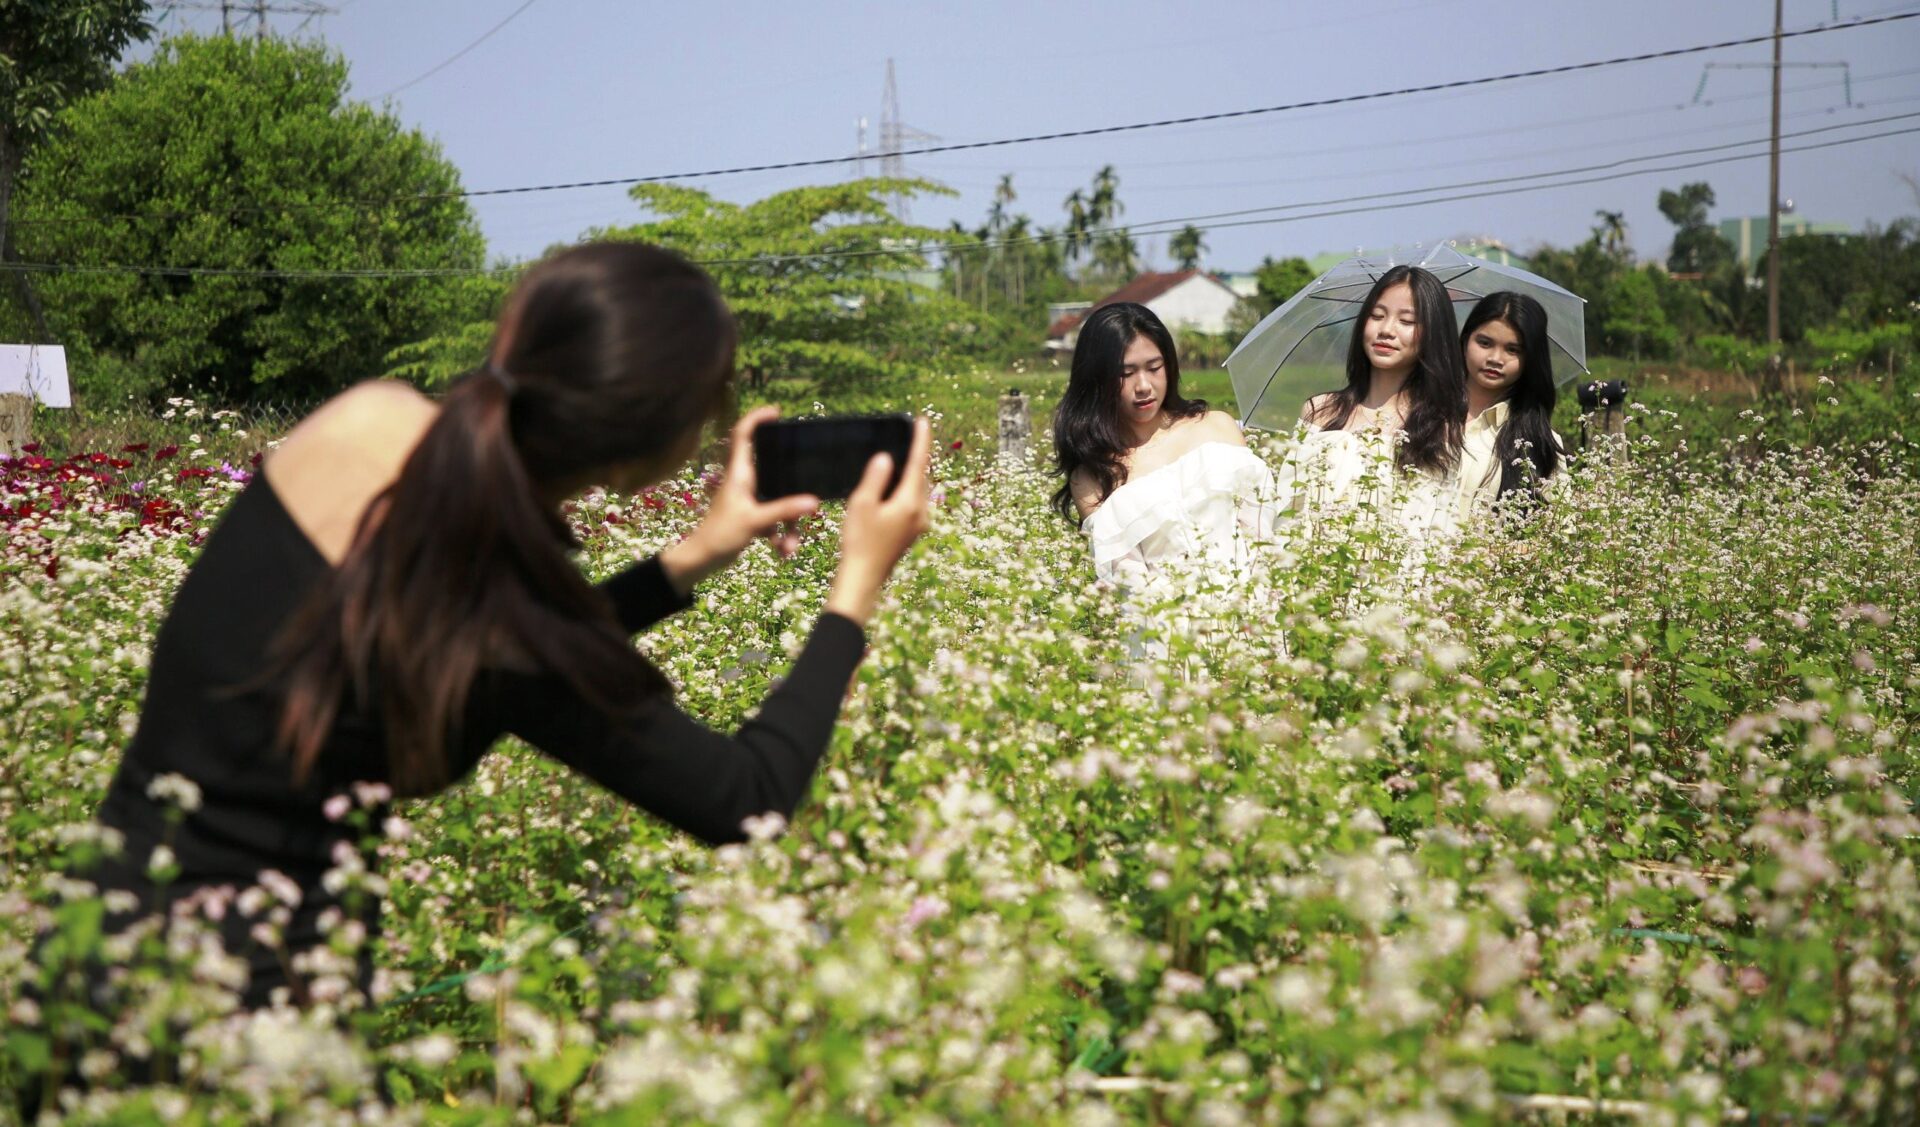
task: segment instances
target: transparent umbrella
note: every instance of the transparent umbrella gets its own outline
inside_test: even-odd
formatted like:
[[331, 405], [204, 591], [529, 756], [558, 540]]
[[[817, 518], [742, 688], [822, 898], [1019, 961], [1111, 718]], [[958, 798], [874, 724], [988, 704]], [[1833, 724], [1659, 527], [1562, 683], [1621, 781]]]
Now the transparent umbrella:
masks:
[[1277, 431], [1292, 430], [1305, 400], [1316, 394], [1346, 386], [1345, 364], [1350, 335], [1368, 291], [1385, 270], [1403, 263], [1428, 269], [1449, 289], [1457, 321], [1463, 321], [1480, 298], [1498, 291], [1522, 292], [1538, 300], [1547, 312], [1555, 382], [1564, 385], [1585, 372], [1584, 299], [1525, 270], [1469, 256], [1444, 243], [1409, 254], [1353, 257], [1331, 268], [1267, 316], [1241, 340], [1227, 361], [1242, 425]]

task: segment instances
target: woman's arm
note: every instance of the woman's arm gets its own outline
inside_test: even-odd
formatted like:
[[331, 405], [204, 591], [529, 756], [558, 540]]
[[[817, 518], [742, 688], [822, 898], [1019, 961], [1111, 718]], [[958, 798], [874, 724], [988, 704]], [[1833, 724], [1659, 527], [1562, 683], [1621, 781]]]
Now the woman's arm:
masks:
[[629, 634], [634, 634], [692, 605], [692, 599], [673, 585], [659, 554], [631, 566], [599, 584], [597, 589], [610, 600], [622, 629]]
[[865, 649], [864, 633], [851, 619], [825, 612], [785, 680], [764, 699], [756, 715], [730, 735], [710, 729], [684, 714], [666, 694], [644, 702], [630, 716], [609, 716], [585, 700], [555, 676], [503, 673], [498, 687], [503, 726], [536, 747], [672, 825], [712, 844], [743, 840], [745, 819], [774, 811], [788, 818], [807, 792], [815, 768], [830, 741], [848, 685]]

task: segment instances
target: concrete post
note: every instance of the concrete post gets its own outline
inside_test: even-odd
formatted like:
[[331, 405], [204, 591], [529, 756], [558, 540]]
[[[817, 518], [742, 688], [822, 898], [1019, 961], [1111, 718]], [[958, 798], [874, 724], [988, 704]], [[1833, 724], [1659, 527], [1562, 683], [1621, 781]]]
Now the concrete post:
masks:
[[1024, 465], [1030, 461], [1031, 421], [1029, 399], [1015, 387], [1000, 398], [998, 420], [998, 458]]

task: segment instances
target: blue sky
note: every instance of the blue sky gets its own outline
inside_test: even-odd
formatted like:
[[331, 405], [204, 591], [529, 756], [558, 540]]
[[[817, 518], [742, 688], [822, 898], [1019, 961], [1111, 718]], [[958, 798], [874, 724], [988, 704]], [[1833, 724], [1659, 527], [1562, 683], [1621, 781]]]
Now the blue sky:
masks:
[[[520, 7], [526, 0], [333, 0], [338, 12], [307, 25], [349, 59], [355, 92], [439, 141], [473, 189], [652, 174], [852, 153], [859, 116], [877, 133], [886, 63], [894, 59], [904, 121], [952, 143], [1264, 106], [1539, 68], [1763, 34], [1772, 26], [1768, 0], [1635, 0], [1517, 5], [1510, 0], [1363, 0], [1342, 6], [1289, 3], [762, 3], [642, 4], [604, 0], [536, 0], [496, 34], [426, 79], [415, 81]], [[999, 175], [1013, 172], [1019, 210], [1045, 226], [1062, 222], [1061, 200], [1105, 163], [1117, 167], [1126, 220], [1135, 223], [1524, 175], [1765, 138], [1769, 105], [1765, 69], [1714, 68], [1696, 105], [1704, 64], [1765, 63], [1769, 48], [1758, 46], [1449, 92], [1103, 137], [909, 158], [910, 170], [953, 186], [958, 197], [914, 203], [915, 221], [980, 223]], [[1521, 250], [1584, 239], [1599, 207], [1625, 211], [1637, 254], [1662, 256], [1672, 233], [1654, 205], [1660, 188], [1706, 178], [1719, 195], [1715, 218], [1765, 213], [1767, 162], [1758, 159], [1508, 196], [1225, 229], [1204, 221], [1212, 269], [1248, 269], [1262, 258], [1493, 234]], [[1920, 118], [1869, 126], [1854, 123], [1920, 111], [1920, 19], [1787, 40], [1788, 63], [1849, 63], [1854, 105], [1849, 107], [1838, 67], [1787, 70], [1784, 133], [1844, 126], [1788, 145], [1920, 126]], [[1783, 157], [1783, 192], [1806, 217], [1858, 225], [1920, 214], [1920, 153], [1920, 133]], [[478, 199], [476, 208], [495, 254], [526, 257], [593, 226], [641, 218], [621, 188]], [[1919, 10], [1920, 2], [1786, 0], [1787, 28]], [[733, 200], [850, 175], [831, 169], [718, 177], [694, 183]], [[217, 30], [217, 12], [172, 14], [162, 29]], [[1165, 236], [1142, 240], [1150, 260], [1166, 264]], [[275, 16], [275, 28], [291, 33], [299, 17]], [[1707, 154], [1764, 153], [1764, 144]]]

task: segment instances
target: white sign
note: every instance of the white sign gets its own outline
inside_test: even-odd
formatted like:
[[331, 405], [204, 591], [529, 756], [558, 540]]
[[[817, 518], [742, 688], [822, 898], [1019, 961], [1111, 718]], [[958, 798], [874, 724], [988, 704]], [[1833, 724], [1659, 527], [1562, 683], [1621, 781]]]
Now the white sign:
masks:
[[47, 407], [71, 408], [71, 401], [65, 352], [61, 345], [0, 345], [0, 394], [25, 394]]

